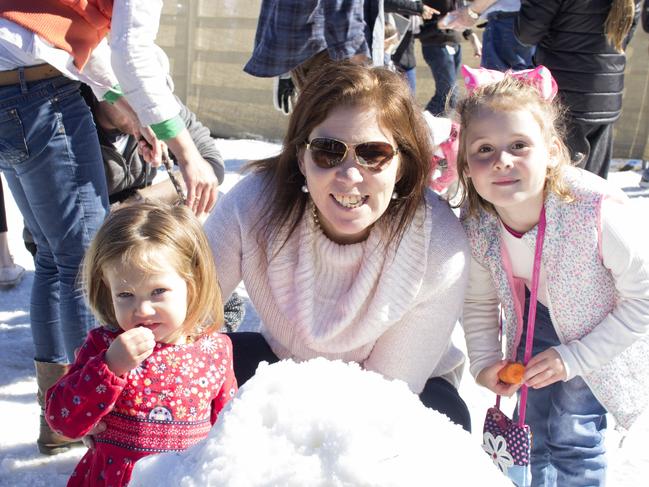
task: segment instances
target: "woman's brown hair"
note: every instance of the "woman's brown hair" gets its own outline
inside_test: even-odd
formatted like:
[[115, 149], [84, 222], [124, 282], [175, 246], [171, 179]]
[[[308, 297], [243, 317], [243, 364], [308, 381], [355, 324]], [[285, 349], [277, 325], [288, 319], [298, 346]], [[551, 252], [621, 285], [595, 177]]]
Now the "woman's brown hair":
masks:
[[633, 23], [635, 12], [635, 4], [634, 0], [613, 0], [610, 10], [605, 23], [605, 31], [608, 42], [619, 52], [623, 52], [626, 39]]
[[430, 177], [432, 150], [428, 128], [404, 79], [399, 75], [384, 68], [372, 68], [346, 62], [339, 62], [311, 71], [291, 115], [281, 151], [278, 156], [250, 163], [248, 168], [265, 175], [265, 184], [263, 195], [268, 210], [259, 225], [258, 234], [261, 243], [266, 243], [278, 237], [287, 241], [305, 212], [309, 196], [300, 190], [305, 181], [298, 164], [298, 152], [303, 149], [312, 130], [323, 122], [332, 111], [339, 107], [356, 107], [375, 110], [381, 127], [390, 131], [399, 149], [400, 164], [399, 179], [394, 188], [400, 197], [391, 202], [384, 214], [379, 219], [377, 224], [387, 232], [385, 241], [397, 242], [414, 217], [416, 210], [422, 202]]
[[121, 207], [111, 213], [96, 234], [84, 258], [82, 270], [83, 285], [90, 307], [103, 325], [118, 326], [110, 290], [103, 276], [107, 266], [118, 264], [137, 266], [144, 273], [156, 270], [154, 262], [162, 258], [166, 259], [187, 284], [187, 313], [183, 332], [194, 338], [201, 334], [216, 331], [223, 325], [223, 305], [212, 253], [200, 223], [186, 206], [172, 206], [162, 203], [145, 202]]

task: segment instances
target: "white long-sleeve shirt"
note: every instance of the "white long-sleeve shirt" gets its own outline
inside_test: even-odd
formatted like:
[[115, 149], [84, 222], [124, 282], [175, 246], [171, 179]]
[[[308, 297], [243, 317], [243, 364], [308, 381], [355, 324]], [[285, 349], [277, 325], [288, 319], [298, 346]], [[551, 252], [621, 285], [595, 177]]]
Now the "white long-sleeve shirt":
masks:
[[267, 258], [276, 248], [261, 249], [257, 240], [256, 225], [266, 211], [261, 174], [252, 174], [241, 181], [223, 197], [204, 226], [215, 257], [219, 282], [225, 300], [242, 280], [261, 319], [263, 334], [277, 357], [304, 360], [319, 356], [356, 362], [387, 377], [404, 380], [414, 392], [420, 393], [429, 377], [441, 375], [457, 386], [462, 371], [463, 355], [451, 342], [451, 334], [461, 310], [468, 271], [469, 250], [462, 227], [446, 203], [430, 191], [393, 255], [382, 246], [380, 229], [373, 229], [365, 242], [349, 245], [339, 245], [329, 240], [313, 222], [310, 211], [306, 212], [293, 234], [272, 260]]
[[10, 21], [0, 18], [0, 71], [9, 70], [46, 63], [53, 66], [70, 78], [82, 81], [90, 86], [98, 99], [103, 99], [105, 93], [119, 83], [129, 103], [138, 116], [142, 125], [152, 125], [172, 119], [179, 114], [180, 108], [166, 80], [166, 73], [160, 65], [158, 48], [155, 44], [163, 4], [161, 0], [114, 0], [109, 45], [104, 39], [93, 52], [87, 64], [81, 73], [74, 65], [72, 56], [64, 50], [56, 48], [32, 32]]
[[119, 82], [110, 64], [110, 49], [105, 38], [93, 52], [83, 72], [80, 72], [74, 64], [72, 56], [64, 50], [56, 48], [29, 30], [4, 18], [0, 18], [0, 71], [8, 71], [23, 67], [35, 66], [46, 63], [54, 67], [66, 76], [72, 79], [81, 81], [89, 85], [98, 99], [102, 99], [105, 93]]

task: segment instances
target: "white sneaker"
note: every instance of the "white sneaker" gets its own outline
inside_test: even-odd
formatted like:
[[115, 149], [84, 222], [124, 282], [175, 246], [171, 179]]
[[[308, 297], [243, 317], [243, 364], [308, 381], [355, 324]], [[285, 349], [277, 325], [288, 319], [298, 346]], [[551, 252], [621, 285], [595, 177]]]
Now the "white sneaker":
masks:
[[649, 168], [643, 170], [641, 179], [639, 185], [643, 188], [649, 188]]
[[22, 279], [26, 270], [21, 266], [17, 264], [13, 264], [12, 266], [0, 267], [0, 289], [8, 289], [13, 287], [17, 285]]

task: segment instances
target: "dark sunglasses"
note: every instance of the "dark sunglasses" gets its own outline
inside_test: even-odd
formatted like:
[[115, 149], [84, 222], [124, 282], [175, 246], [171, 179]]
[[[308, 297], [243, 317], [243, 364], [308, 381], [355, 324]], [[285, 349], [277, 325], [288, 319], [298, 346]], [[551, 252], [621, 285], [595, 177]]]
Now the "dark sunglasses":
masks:
[[375, 171], [379, 171], [390, 162], [400, 150], [387, 142], [368, 142], [352, 145], [335, 139], [322, 137], [323, 138], [315, 138], [306, 143], [306, 149], [310, 151], [314, 163], [319, 167], [324, 169], [331, 168], [338, 166], [343, 162], [349, 149], [353, 149], [358, 163], [360, 165]]

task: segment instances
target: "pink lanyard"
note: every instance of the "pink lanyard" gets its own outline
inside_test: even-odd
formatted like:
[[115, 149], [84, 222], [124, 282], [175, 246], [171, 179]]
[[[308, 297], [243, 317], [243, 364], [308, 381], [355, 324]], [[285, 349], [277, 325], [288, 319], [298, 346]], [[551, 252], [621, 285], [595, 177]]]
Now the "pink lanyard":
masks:
[[[536, 239], [532, 279], [528, 312], [526, 339], [523, 363], [527, 365], [532, 355], [532, 350], [537, 304], [538, 287], [545, 230], [546, 226], [545, 208], [543, 207], [541, 211]], [[523, 427], [525, 419], [528, 390], [528, 386], [522, 385], [521, 390], [519, 409], [518, 425]], [[496, 407], [499, 407], [500, 401], [500, 396], [497, 396]]]

